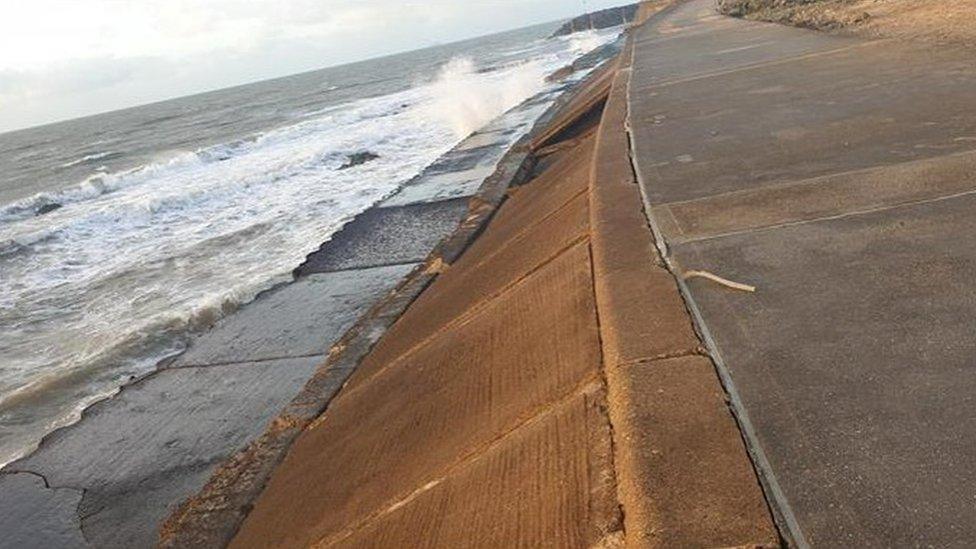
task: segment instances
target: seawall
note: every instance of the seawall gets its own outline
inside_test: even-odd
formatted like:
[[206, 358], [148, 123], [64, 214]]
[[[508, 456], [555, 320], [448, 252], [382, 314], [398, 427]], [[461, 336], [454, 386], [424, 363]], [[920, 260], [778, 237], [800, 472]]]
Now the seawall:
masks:
[[[264, 459], [262, 445], [226, 464], [204, 490], [169, 518], [162, 536], [163, 547], [370, 546], [560, 546], [573, 547], [776, 546], [781, 542], [713, 362], [699, 337], [673, 275], [660, 256], [646, 216], [631, 161], [628, 94], [634, 43], [631, 39], [621, 56], [595, 73], [523, 148], [529, 169], [512, 184], [456, 253], [431, 257], [424, 270], [432, 279], [378, 340], [358, 350], [355, 365], [333, 360], [353, 371], [322, 413], [278, 424], [290, 433], [287, 448], [274, 446], [275, 460]], [[638, 24], [667, 6], [667, 2], [642, 5]]]
[[[192, 341], [187, 351], [160, 364], [150, 375], [129, 381], [119, 393], [88, 408], [79, 422], [49, 434], [36, 451], [0, 470], [0, 547], [138, 547], [154, 545], [160, 525], [180, 502], [199, 491], [220, 467], [282, 418], [315, 417], [342, 384], [356, 360], [436, 274], [428, 271], [430, 256], [449, 258], [460, 251], [507, 189], [511, 179], [528, 169], [524, 144], [510, 123], [530, 124], [561, 91], [557, 89], [534, 98], [471, 136], [397, 191], [350, 222], [295, 270], [293, 281], [272, 288]], [[342, 366], [328, 361], [341, 348]], [[279, 443], [298, 430], [279, 433]]]

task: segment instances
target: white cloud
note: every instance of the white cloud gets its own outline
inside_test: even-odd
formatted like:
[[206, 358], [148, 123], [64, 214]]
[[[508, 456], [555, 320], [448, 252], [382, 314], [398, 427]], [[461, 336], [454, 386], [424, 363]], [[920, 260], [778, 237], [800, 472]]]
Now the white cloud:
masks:
[[[560, 18], [583, 11], [581, 0], [439, 0], [417, 1], [378, 0], [0, 0], [0, 130], [98, 112], [327, 66]], [[601, 8], [600, 0], [587, 0], [589, 9]], [[601, 0], [607, 5], [624, 3], [628, 0]]]

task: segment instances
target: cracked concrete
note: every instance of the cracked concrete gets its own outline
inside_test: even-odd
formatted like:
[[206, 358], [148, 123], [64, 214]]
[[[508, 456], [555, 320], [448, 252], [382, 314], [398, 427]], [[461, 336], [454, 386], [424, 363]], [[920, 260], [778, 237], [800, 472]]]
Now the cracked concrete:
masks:
[[[5, 500], [17, 505], [5, 505], [0, 515], [0, 547], [24, 549], [44, 549], [55, 547], [68, 549], [88, 547], [87, 543], [81, 533], [80, 524], [76, 511], [83, 494], [78, 490], [67, 488], [50, 488], [41, 474], [27, 472], [0, 472], [0, 492]], [[29, 523], [30, 529], [23, 528]]]

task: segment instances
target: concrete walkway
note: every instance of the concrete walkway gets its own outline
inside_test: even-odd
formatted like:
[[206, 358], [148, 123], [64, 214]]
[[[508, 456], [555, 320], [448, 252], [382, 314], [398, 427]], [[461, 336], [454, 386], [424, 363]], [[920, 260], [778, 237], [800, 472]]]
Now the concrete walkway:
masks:
[[630, 113], [637, 171], [656, 227], [674, 270], [702, 270], [759, 287], [755, 294], [734, 291], [700, 278], [688, 280], [685, 287], [724, 375], [781, 522], [799, 546], [916, 546], [969, 547], [976, 538], [976, 333], [972, 326], [976, 311], [976, 68], [972, 51], [931, 50], [902, 43], [861, 40], [721, 17], [714, 13], [712, 0], [693, 0], [664, 14], [638, 32], [630, 93]]

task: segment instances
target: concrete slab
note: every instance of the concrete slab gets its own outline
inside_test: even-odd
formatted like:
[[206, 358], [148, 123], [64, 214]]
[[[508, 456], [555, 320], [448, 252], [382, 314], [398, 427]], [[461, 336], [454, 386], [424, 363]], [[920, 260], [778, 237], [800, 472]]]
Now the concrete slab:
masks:
[[[841, 38], [817, 32], [800, 30], [773, 24], [733, 19], [719, 15], [716, 11], [714, 2], [702, 1], [690, 1], [672, 10], [665, 19], [654, 25], [645, 25], [634, 35], [640, 62], [635, 64], [632, 85], [635, 91], [645, 92], [651, 86], [661, 86], [694, 81], [710, 76], [735, 72], [741, 70], [840, 49], [858, 44], [858, 40]], [[652, 50], [656, 53], [652, 56], [643, 55], [639, 52]]]
[[263, 294], [258, 299], [236, 313], [222, 320], [209, 332], [192, 342], [190, 348], [174, 362], [174, 366], [219, 364], [253, 360], [319, 355], [323, 357], [334, 341], [377, 299], [396, 285], [415, 265], [409, 264], [311, 275]]
[[497, 142], [478, 146], [466, 146], [452, 150], [425, 169], [424, 175], [439, 175], [449, 173], [466, 171], [485, 164], [491, 165], [504, 154], [508, 139], [504, 139]]
[[621, 524], [614, 489], [609, 426], [605, 413], [606, 404], [600, 391], [590, 391], [561, 403], [503, 438], [484, 453], [457, 467], [434, 485], [359, 530], [350, 530], [345, 538], [335, 539], [334, 547], [414, 547], [420, 539], [429, 547], [462, 547], [475, 544], [487, 547], [607, 547], [620, 538]]
[[381, 203], [383, 207], [405, 206], [413, 204], [438, 202], [458, 198], [472, 196], [476, 193], [486, 178], [494, 172], [495, 168], [494, 164], [475, 166], [465, 170], [426, 175], [406, 185], [395, 194]]
[[678, 261], [759, 285], [755, 295], [730, 292], [702, 281], [692, 281], [691, 289], [753, 421], [759, 439], [809, 543], [815, 546], [968, 546], [976, 536], [976, 511], [971, 503], [976, 484], [971, 472], [976, 465], [976, 420], [969, 411], [976, 402], [976, 376], [971, 374], [976, 347], [970, 320], [976, 307], [976, 289], [970, 283], [976, 271], [976, 244], [970, 236], [976, 229], [973, 196], [676, 246]]
[[690, 297], [716, 353], [782, 523], [799, 546], [969, 546], [976, 537], [976, 507], [972, 506], [975, 424], [968, 412], [976, 386], [970, 367], [976, 343], [968, 323], [976, 310], [974, 224], [973, 150], [976, 134], [976, 72], [971, 52], [949, 48], [923, 49], [896, 42], [872, 42], [716, 17], [710, 1], [695, 0], [639, 33], [630, 101], [636, 163], [653, 214], [669, 243], [674, 268], [704, 270], [759, 287], [755, 294], [736, 292], [702, 279], [687, 280]]
[[504, 129], [496, 129], [480, 131], [465, 139], [461, 144], [456, 147], [457, 150], [469, 150], [509, 142], [512, 131], [509, 127]]
[[721, 194], [694, 200], [669, 203], [653, 208], [661, 230], [670, 241], [677, 243], [769, 227], [827, 218], [855, 211], [864, 212], [886, 207], [960, 195], [976, 191], [976, 151], [960, 153], [915, 161], [881, 166], [794, 182]]
[[[48, 436], [38, 451], [8, 466], [8, 471], [29, 471], [42, 475], [52, 487], [72, 487], [68, 490], [48, 490], [27, 474], [0, 475], [0, 518], [21, 517], [3, 526], [4, 538], [24, 541], [19, 547], [48, 547], [77, 546], [72, 541], [82, 537], [96, 547], [147, 547], [155, 544], [157, 526], [180, 501], [200, 489], [216, 465], [260, 433], [271, 418], [298, 392], [322, 358], [302, 358], [199, 368], [167, 369], [125, 388], [119, 395], [88, 408], [83, 421]], [[51, 543], [53, 535], [65, 543]]]
[[621, 416], [614, 418], [618, 446], [617, 461], [625, 511], [628, 515], [628, 547], [770, 547], [779, 544], [778, 534], [771, 521], [765, 500], [744, 448], [741, 436], [726, 404], [726, 396], [710, 359], [700, 356], [687, 356], [679, 358], [632, 363], [609, 370], [616, 388], [612, 393], [611, 407]]
[[[976, 136], [976, 72], [969, 53], [950, 50], [925, 50], [893, 46], [886, 42], [857, 43], [851, 48], [849, 40], [795, 29], [730, 20], [753, 40], [771, 43], [769, 47], [780, 52], [781, 63], [762, 64], [746, 70], [728, 71], [691, 81], [641, 87], [640, 82], [654, 79], [661, 59], [680, 67], [737, 42], [726, 39], [727, 30], [692, 36], [674, 50], [652, 41], [638, 42], [631, 97], [634, 138], [651, 202], [656, 204], [695, 199], [707, 196], [972, 150]], [[814, 35], [819, 56], [788, 56], [790, 45], [809, 40]], [[687, 9], [703, 6], [708, 2], [690, 2]], [[641, 36], [654, 36], [651, 26]]]
[[480, 238], [474, 242], [465, 254], [464, 261], [471, 261], [475, 258], [483, 257], [495, 250], [503, 243], [519, 234], [530, 230], [535, 225], [585, 192], [589, 183], [588, 171], [589, 162], [592, 158], [592, 140], [587, 140], [575, 154], [564, 155], [551, 166], [545, 173], [512, 191], [509, 198], [496, 213], [491, 223]]
[[433, 203], [423, 203], [400, 207], [372, 208], [364, 212], [347, 224], [317, 251], [309, 255], [304, 263], [294, 271], [297, 276], [399, 264], [416, 263], [424, 260], [428, 254], [441, 239], [453, 231], [466, 214], [468, 208], [466, 199], [456, 199]]
[[625, 126], [627, 73], [622, 71], [616, 75], [597, 135], [589, 197], [590, 204], [591, 243], [596, 294], [600, 313], [605, 365], [611, 367], [632, 362], [686, 354], [696, 351], [701, 346], [673, 276], [663, 265], [650, 230], [630, 158]]
[[350, 380], [351, 387], [371, 376], [390, 361], [480, 304], [486, 303], [541, 266], [572, 246], [568, 265], [586, 260], [586, 243], [579, 240], [586, 235], [587, 223], [586, 197], [581, 195], [576, 201], [541, 224], [479, 262], [477, 256], [471, 256], [469, 261], [462, 259], [439, 277], [439, 292], [424, 292], [413, 304], [408, 311], [388, 332], [389, 336], [380, 341]]
[[77, 508], [82, 496], [82, 491], [70, 488], [52, 488], [47, 486], [45, 480], [40, 476], [28, 473], [1, 473], [0, 478], [0, 494], [2, 498], [0, 505], [0, 547], [7, 549], [46, 549], [54, 547], [68, 549], [89, 547], [81, 532]]
[[[446, 327], [418, 349], [392, 363], [366, 383], [342, 391], [325, 414], [304, 432], [275, 472], [232, 545], [236, 546], [303, 545], [340, 534], [351, 525], [389, 509], [444, 475], [446, 468], [483, 449], [553, 403], [574, 393], [585, 383], [599, 380], [600, 354], [588, 256], [584, 247], [582, 255], [569, 251], [458, 325]], [[427, 293], [437, 291], [436, 282]]]

